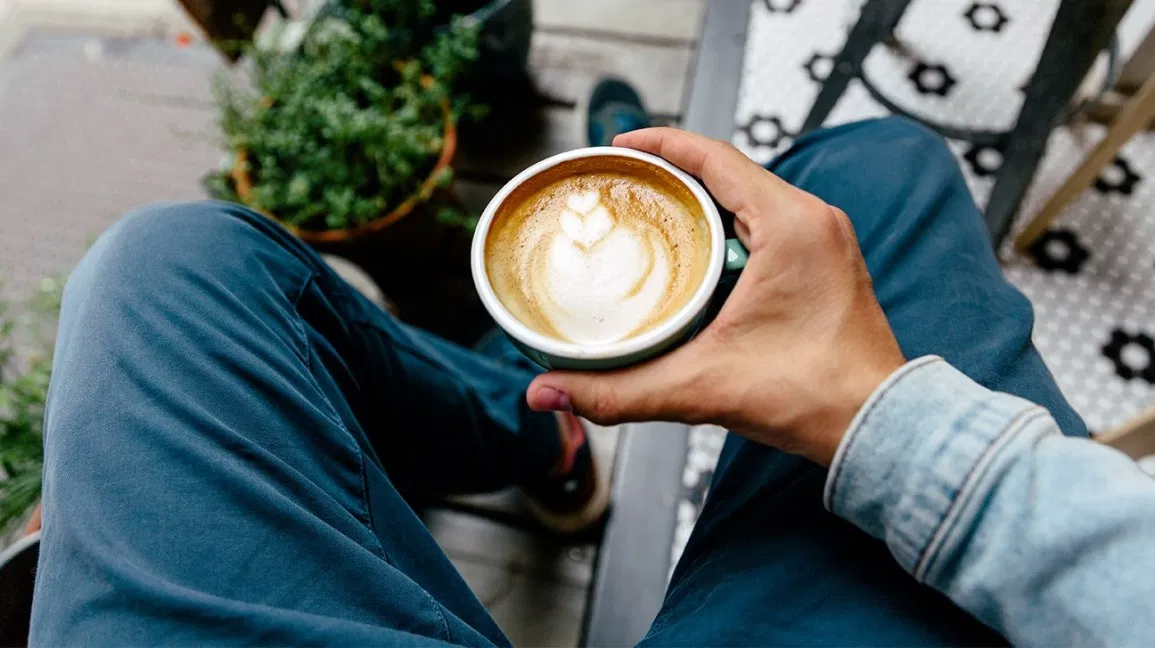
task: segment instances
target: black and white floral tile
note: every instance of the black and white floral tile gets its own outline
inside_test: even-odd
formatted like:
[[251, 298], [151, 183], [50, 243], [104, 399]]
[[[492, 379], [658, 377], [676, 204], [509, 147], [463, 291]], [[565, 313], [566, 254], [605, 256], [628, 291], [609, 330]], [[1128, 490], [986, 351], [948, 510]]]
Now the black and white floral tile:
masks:
[[[1033, 302], [1037, 318], [1034, 340], [1065, 395], [1095, 433], [1109, 430], [1155, 403], [1155, 132], [1134, 137], [1092, 187], [1073, 202], [1027, 256], [1003, 250], [1005, 273]], [[1059, 0], [914, 0], [897, 28], [902, 51], [876, 46], [865, 63], [865, 74], [880, 92], [912, 114], [957, 127], [1005, 130], [1012, 126], [1022, 105], [1022, 88], [1035, 67]], [[790, 147], [857, 15], [863, 0], [753, 0], [733, 142], [761, 163]], [[725, 434], [720, 428], [695, 428], [690, 437], [671, 563], [678, 559], [703, 502]], [[1082, 125], [1056, 129], [1020, 215], [1033, 214], [1104, 134], [1102, 126]], [[999, 150], [950, 141], [977, 202], [984, 206], [1002, 157]], [[1136, 0], [1118, 30], [1119, 54], [1124, 61], [1155, 22], [1155, 0]], [[839, 102], [826, 124], [834, 124], [890, 114], [855, 80]], [[1106, 73], [1103, 60], [1085, 86], [1092, 95]]]

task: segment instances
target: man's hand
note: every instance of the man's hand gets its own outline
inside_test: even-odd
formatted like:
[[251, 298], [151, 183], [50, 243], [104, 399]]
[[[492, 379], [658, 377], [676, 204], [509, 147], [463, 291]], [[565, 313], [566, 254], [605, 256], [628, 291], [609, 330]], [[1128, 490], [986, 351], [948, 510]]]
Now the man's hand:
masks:
[[700, 179], [721, 205], [736, 215], [736, 231], [750, 253], [749, 261], [718, 317], [693, 340], [674, 351], [639, 366], [605, 373], [548, 372], [530, 385], [526, 399], [534, 410], [568, 409], [601, 424], [657, 420], [719, 424], [749, 438], [828, 465], [853, 417], [876, 387], [905, 361], [877, 300], [850, 221], [844, 213], [766, 171], [729, 144], [669, 128], [652, 128], [620, 135], [613, 144], [657, 154]]

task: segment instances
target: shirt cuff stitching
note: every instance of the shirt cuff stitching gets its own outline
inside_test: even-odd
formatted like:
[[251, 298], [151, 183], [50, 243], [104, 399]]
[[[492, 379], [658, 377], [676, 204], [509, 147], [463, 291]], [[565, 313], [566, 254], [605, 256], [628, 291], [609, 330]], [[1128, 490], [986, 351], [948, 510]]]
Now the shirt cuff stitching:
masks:
[[879, 390], [872, 395], [864, 408], [850, 425], [843, 445], [837, 449], [832, 463], [834, 472], [829, 481], [829, 489], [825, 498], [827, 508], [832, 510], [836, 499], [836, 493], [845, 462], [841, 459], [849, 454], [858, 436], [857, 432], [866, 426], [868, 419], [885, 396], [905, 378], [916, 370], [928, 365], [940, 362], [946, 362], [939, 356], [925, 356], [908, 363], [899, 369], [880, 386]]
[[937, 528], [924, 549], [912, 573], [917, 580], [923, 581], [947, 536], [950, 529], [955, 525], [963, 504], [969, 497], [971, 491], [1002, 448], [1006, 446], [1013, 437], [1035, 419], [1047, 415], [1047, 410], [1037, 406], [1020, 412], [986, 448], [968, 472]]

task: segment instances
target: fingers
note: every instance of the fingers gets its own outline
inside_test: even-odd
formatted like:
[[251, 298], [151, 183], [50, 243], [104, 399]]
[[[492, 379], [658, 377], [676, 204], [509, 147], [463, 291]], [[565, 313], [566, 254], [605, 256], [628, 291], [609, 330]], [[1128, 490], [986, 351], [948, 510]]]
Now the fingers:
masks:
[[537, 377], [527, 389], [527, 404], [536, 411], [570, 411], [601, 425], [610, 425], [636, 421], [684, 419], [691, 414], [682, 386], [694, 382], [686, 372], [702, 365], [689, 358], [675, 359], [685, 351], [684, 347], [668, 355], [639, 366], [611, 372], [551, 372]]
[[627, 147], [657, 155], [702, 180], [712, 195], [725, 209], [738, 214], [751, 202], [753, 193], [769, 184], [771, 188], [787, 190], [790, 186], [755, 163], [731, 145], [701, 135], [666, 127], [641, 129], [619, 135], [612, 141], [615, 146]]
[[527, 402], [532, 409], [539, 411], [570, 411], [602, 425], [612, 425], [620, 423], [661, 418], [664, 413], [663, 399], [654, 392], [662, 389], [662, 384], [644, 384], [631, 369], [617, 372], [599, 373], [555, 372], [544, 374], [533, 381], [527, 391]]

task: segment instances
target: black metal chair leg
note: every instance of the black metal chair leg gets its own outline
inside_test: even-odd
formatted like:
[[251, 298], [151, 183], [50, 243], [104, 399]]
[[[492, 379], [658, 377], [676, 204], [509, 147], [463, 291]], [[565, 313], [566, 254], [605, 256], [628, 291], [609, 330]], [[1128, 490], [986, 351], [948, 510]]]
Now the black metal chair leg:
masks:
[[1048, 138], [1100, 52], [1107, 46], [1131, 0], [1062, 0], [1037, 67], [1024, 91], [1024, 103], [1015, 126], [1007, 135], [1003, 164], [999, 171], [987, 205], [985, 216], [994, 246], [997, 250], [1010, 230], [1014, 215], [1029, 186], [1044, 152]]
[[859, 18], [849, 34], [846, 43], [834, 62], [830, 74], [824, 83], [801, 129], [802, 133], [820, 128], [853, 78], [858, 76], [865, 59], [876, 44], [885, 40], [894, 30], [911, 0], [868, 0], [863, 7]]

